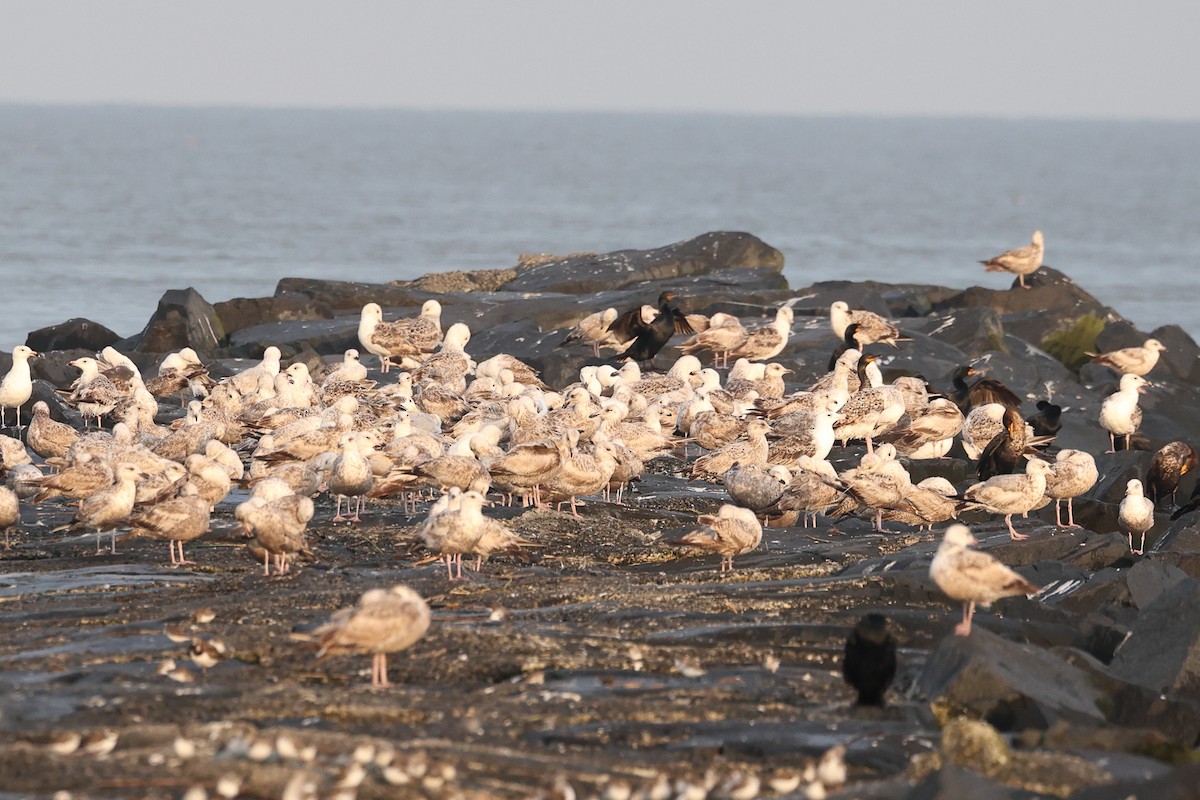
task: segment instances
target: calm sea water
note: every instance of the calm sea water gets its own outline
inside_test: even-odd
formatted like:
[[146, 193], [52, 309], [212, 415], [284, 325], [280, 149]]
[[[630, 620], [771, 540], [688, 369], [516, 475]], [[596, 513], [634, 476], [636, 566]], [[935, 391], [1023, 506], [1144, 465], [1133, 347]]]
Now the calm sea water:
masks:
[[369, 281], [411, 278], [431, 271], [512, 266], [518, 253], [590, 251], [654, 247], [717, 229], [751, 231], [784, 252], [792, 286], [838, 278], [1007, 287], [1008, 276], [983, 273], [976, 260], [1027, 242], [1035, 227], [1046, 231], [1047, 261], [1146, 329], [1174, 321], [1200, 336], [1194, 301], [1200, 281], [1200, 160], [1194, 157], [1200, 125], [1187, 123], [941, 119], [791, 118], [685, 115], [0, 106], [0, 350], [23, 342], [26, 331], [83, 315], [128, 335], [140, 330], [165, 289], [193, 286], [211, 301], [270, 294], [282, 276], [310, 276]]

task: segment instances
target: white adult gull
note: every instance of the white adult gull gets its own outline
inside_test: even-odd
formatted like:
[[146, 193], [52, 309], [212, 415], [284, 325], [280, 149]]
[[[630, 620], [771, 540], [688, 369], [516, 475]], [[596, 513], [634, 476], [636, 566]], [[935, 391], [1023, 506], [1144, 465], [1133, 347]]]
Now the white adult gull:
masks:
[[20, 429], [20, 407], [29, 401], [32, 395], [32, 379], [29, 364], [29, 359], [38, 355], [35, 351], [24, 345], [19, 345], [12, 351], [12, 365], [9, 371], [0, 382], [0, 425], [6, 408], [16, 408], [16, 424]]
[[1143, 377], [1133, 374], [1124, 374], [1121, 379], [1119, 390], [1105, 398], [1102, 403], [1099, 418], [1100, 425], [1110, 434], [1110, 453], [1115, 451], [1115, 436], [1124, 436], [1127, 450], [1131, 435], [1137, 431], [1140, 426], [1143, 414], [1138, 404], [1138, 396], [1143, 393], [1149, 384]]

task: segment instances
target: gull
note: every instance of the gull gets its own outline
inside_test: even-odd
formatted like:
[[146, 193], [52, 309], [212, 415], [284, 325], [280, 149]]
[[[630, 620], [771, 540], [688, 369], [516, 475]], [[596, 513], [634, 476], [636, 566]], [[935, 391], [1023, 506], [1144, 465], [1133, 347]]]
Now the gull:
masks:
[[1110, 434], [1110, 453], [1115, 452], [1115, 436], [1124, 436], [1126, 449], [1128, 449], [1131, 435], [1139, 429], [1143, 415], [1138, 403], [1138, 395], [1144, 393], [1149, 383], [1139, 375], [1125, 374], [1121, 378], [1119, 390], [1105, 398], [1102, 403], [1099, 418], [1100, 425]]
[[709, 327], [679, 345], [682, 352], [686, 354], [694, 354], [702, 350], [710, 350], [713, 354], [713, 366], [728, 366], [729, 353], [741, 347], [747, 340], [749, 333], [737, 317], [723, 312], [718, 312], [709, 319]]
[[315, 511], [312, 498], [289, 494], [272, 500], [265, 500], [261, 497], [254, 497], [240, 504], [235, 511], [235, 516], [242, 525], [243, 530], [254, 537], [254, 546], [261, 550], [263, 557], [264, 576], [270, 574], [269, 557], [274, 555], [277, 574], [287, 573], [290, 569], [289, 558], [292, 554], [306, 551], [304, 532]]
[[337, 611], [328, 622], [317, 628], [314, 633], [320, 645], [318, 659], [330, 653], [352, 651], [373, 653], [372, 686], [384, 688], [390, 686], [387, 676], [387, 654], [405, 650], [425, 635], [431, 623], [431, 611], [424, 599], [411, 589], [401, 584], [388, 589], [372, 589], [363, 594], [355, 606]]
[[1086, 353], [1092, 356], [1091, 363], [1100, 364], [1108, 367], [1121, 374], [1132, 374], [1140, 376], [1144, 376], [1152, 370], [1159, 360], [1159, 353], [1168, 350], [1161, 342], [1153, 338], [1146, 340], [1142, 346], [1126, 348], [1099, 354]]
[[742, 344], [726, 352], [725, 357], [726, 364], [731, 355], [735, 358], [746, 358], [752, 361], [763, 361], [777, 356], [787, 346], [794, 317], [794, 310], [789, 306], [782, 306], [777, 311], [774, 320], [766, 326], [749, 331], [745, 340]]
[[[446, 565], [448, 580], [457, 580], [462, 578], [461, 558], [464, 553], [472, 553], [485, 531], [485, 518], [481, 508], [491, 503], [478, 491], [462, 492], [456, 499], [451, 499], [440, 513], [436, 508], [431, 508], [431, 512], [418, 531], [418, 535], [429, 549], [442, 557]], [[457, 564], [457, 575], [452, 570], [452, 564]]]
[[762, 527], [753, 510], [729, 504], [723, 504], [716, 515], [700, 515], [697, 520], [700, 526], [673, 543], [721, 554], [720, 574], [733, 570], [733, 557], [754, 550], [761, 543]]
[[33, 417], [29, 424], [26, 439], [29, 447], [42, 458], [63, 458], [72, 444], [79, 438], [79, 433], [71, 426], [56, 421], [51, 418], [48, 403], [40, 400], [33, 404]]
[[10, 530], [18, 525], [20, 521], [19, 501], [17, 493], [6, 486], [0, 486], [0, 529], [4, 529], [5, 537], [5, 549], [10, 549]]
[[[340, 437], [339, 453], [332, 465], [329, 478], [329, 490], [336, 495], [335, 515], [331, 522], [359, 522], [365, 495], [372, 489], [375, 480], [366, 454], [373, 451], [379, 442], [375, 435], [369, 432], [363, 433], [347, 432]], [[357, 503], [353, 517], [342, 517], [341, 504], [345, 498], [348, 514], [351, 496], [356, 498]]]
[[[1127, 482], [1126, 494], [1119, 507], [1118, 522], [1121, 528], [1127, 531], [1130, 550], [1133, 554], [1142, 554], [1144, 547], [1146, 533], [1154, 524], [1154, 502], [1145, 497], [1141, 481], [1137, 479], [1132, 479]], [[1132, 546], [1132, 537], [1134, 533], [1140, 534], [1141, 539], [1139, 548], [1135, 550]]]
[[351, 348], [344, 351], [343, 361], [328, 373], [323, 380], [323, 385], [328, 384], [332, 381], [343, 381], [355, 383], [366, 381], [368, 374], [367, 368], [361, 364], [359, 350]]
[[1069, 449], [1059, 451], [1049, 473], [1046, 478], [1045, 496], [1055, 500], [1056, 524], [1060, 527], [1064, 527], [1061, 518], [1061, 503], [1065, 498], [1068, 508], [1068, 521], [1065, 527], [1079, 527], [1073, 521], [1073, 498], [1090, 490], [1097, 482], [1099, 475], [1096, 463], [1092, 455], [1084, 451]]
[[722, 481], [730, 497], [736, 505], [759, 513], [778, 503], [791, 479], [791, 472], [785, 467], [776, 465], [765, 468], [754, 465], [742, 466], [736, 464], [722, 475]]
[[952, 599], [963, 602], [963, 620], [955, 629], [956, 636], [969, 636], [974, 611], [976, 604], [986, 607], [996, 600], [1004, 597], [1035, 594], [1039, 588], [988, 554], [968, 548], [977, 542], [966, 525], [954, 524], [949, 527], [930, 566], [930, 576], [941, 590]]
[[900, 330], [876, 313], [861, 309], [851, 310], [845, 301], [836, 301], [831, 305], [830, 312], [831, 327], [835, 335], [840, 339], [846, 339], [846, 331], [851, 324], [858, 326], [853, 336], [860, 352], [865, 344], [880, 343], [895, 346], [900, 339]]
[[796, 512], [802, 514], [802, 526], [808, 528], [810, 515], [812, 527], [816, 527], [816, 518], [819, 513], [824, 513], [837, 504], [844, 496], [845, 492], [837, 486], [839, 476], [828, 461], [815, 459], [802, 455], [796, 461], [797, 469], [778, 503], [778, 507], [783, 513]]
[[879, 358], [871, 353], [859, 358], [860, 389], [851, 396], [839, 411], [834, 430], [835, 436], [845, 444], [849, 439], [865, 439], [868, 453], [873, 452], [873, 438], [893, 429], [905, 413], [904, 395], [894, 386], [884, 385], [881, 374], [875, 363]]
[[[130, 520], [134, 536], [148, 536], [169, 541], [171, 565], [184, 565], [194, 563], [186, 560], [183, 551], [184, 543], [197, 539], [209, 530], [212, 507], [205, 498], [192, 494], [185, 495], [153, 505]], [[179, 552], [176, 558], [176, 544]]]
[[1042, 266], [1044, 255], [1044, 239], [1042, 231], [1038, 230], [1032, 234], [1031, 245], [1007, 251], [990, 259], [981, 262], [989, 272], [1006, 272], [1018, 275], [1021, 288], [1031, 288], [1024, 281], [1024, 276], [1035, 272]]
[[953, 444], [954, 437], [961, 432], [964, 424], [963, 414], [951, 400], [941, 397], [934, 397], [919, 415], [911, 417], [907, 427], [894, 429], [884, 440], [894, 444], [900, 454], [916, 460], [944, 457]]
[[112, 530], [111, 552], [115, 554], [115, 528], [126, 521], [132, 512], [136, 497], [138, 479], [147, 477], [132, 463], [119, 463], [114, 470], [115, 482], [110, 486], [84, 498], [80, 503], [74, 522], [93, 529], [97, 534], [97, 553], [100, 553], [100, 537], [103, 530]]
[[997, 475], [984, 482], [977, 483], [965, 490], [962, 496], [978, 508], [1004, 515], [1011, 539], [1022, 540], [1028, 537], [1015, 531], [1010, 520], [1014, 514], [1025, 513], [1038, 507], [1045, 494], [1047, 476], [1051, 470], [1051, 465], [1039, 459], [1033, 459], [1027, 463], [1025, 473]]
[[35, 351], [24, 345], [19, 345], [12, 351], [12, 364], [9, 371], [0, 382], [0, 425], [5, 409], [15, 408], [17, 428], [20, 429], [20, 408], [32, 397], [32, 381], [29, 363], [29, 359], [38, 355]]
[[382, 308], [376, 303], [368, 303], [362, 308], [357, 337], [365, 350], [380, 357], [382, 371], [387, 373], [393, 357], [420, 357], [433, 352], [442, 339], [441, 318], [442, 307], [437, 300], [426, 300], [419, 317], [384, 323], [382, 316]]
[[599, 312], [592, 313], [580, 320], [559, 345], [561, 347], [579, 343], [591, 343], [594, 355], [598, 357], [602, 346], [619, 347], [619, 344], [609, 329], [613, 322], [617, 319], [618, 313], [616, 309], [611, 307]]
[[692, 464], [691, 478], [714, 478], [723, 474], [735, 464], [762, 466], [766, 466], [769, 450], [766, 435], [771, 429], [766, 421], [756, 418], [749, 421], [746, 431], [746, 439], [739, 439], [717, 450], [699, 457]]

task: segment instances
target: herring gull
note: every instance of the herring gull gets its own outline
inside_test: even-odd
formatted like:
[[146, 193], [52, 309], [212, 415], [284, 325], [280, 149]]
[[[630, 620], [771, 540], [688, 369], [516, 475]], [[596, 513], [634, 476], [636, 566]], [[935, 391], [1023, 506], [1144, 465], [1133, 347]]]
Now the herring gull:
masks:
[[966, 525], [954, 524], [948, 528], [930, 566], [930, 576], [941, 590], [952, 599], [963, 603], [963, 620], [955, 629], [956, 636], [969, 636], [974, 611], [976, 604], [986, 607], [996, 600], [1004, 597], [1035, 594], [1039, 588], [988, 554], [969, 548], [977, 542]]

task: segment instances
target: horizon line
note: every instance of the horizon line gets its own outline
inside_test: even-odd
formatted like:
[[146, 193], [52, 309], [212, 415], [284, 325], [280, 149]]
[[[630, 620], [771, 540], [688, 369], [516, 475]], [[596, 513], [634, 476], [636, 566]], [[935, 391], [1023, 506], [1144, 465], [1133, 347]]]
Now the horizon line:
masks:
[[1191, 124], [1200, 122], [1200, 117], [1071, 115], [1012, 114], [977, 112], [959, 112], [812, 111], [799, 112], [748, 110], [694, 109], [530, 107], [464, 106], [293, 104], [289, 103], [271, 104], [244, 102], [175, 102], [107, 100], [101, 101], [48, 101], [0, 98], [0, 107], [102, 109], [193, 110], [231, 110], [297, 112], [325, 112], [334, 111], [376, 113], [385, 112], [434, 113], [493, 113], [508, 114], [670, 116], [749, 117], [786, 119], [898, 119], [959, 120], [1066, 122], [1134, 123], [1143, 122]]

